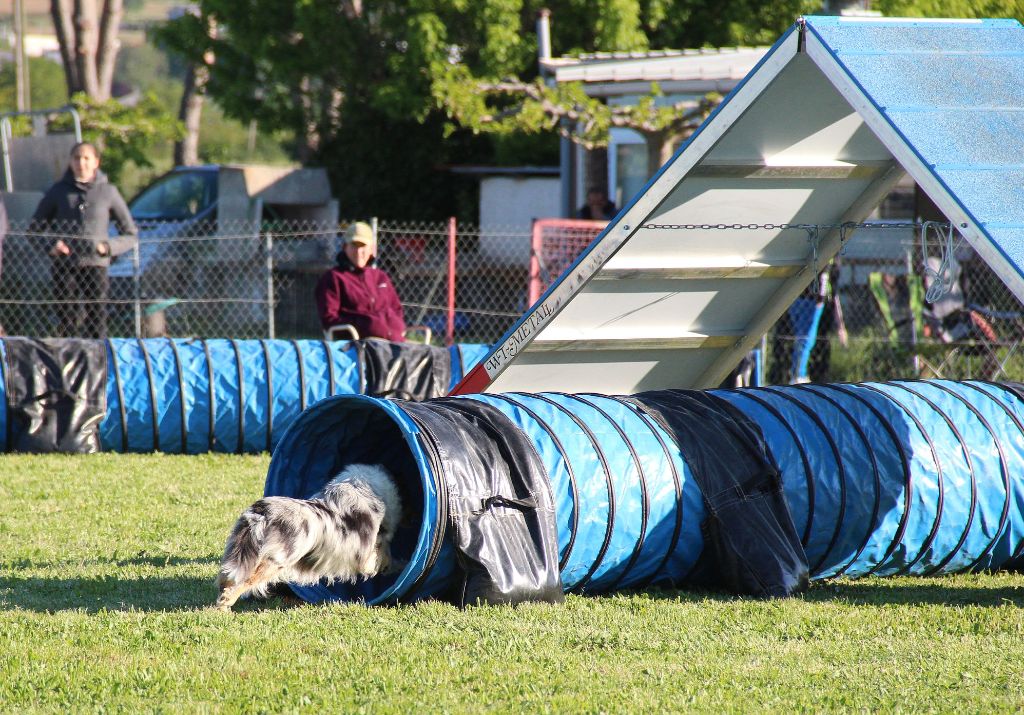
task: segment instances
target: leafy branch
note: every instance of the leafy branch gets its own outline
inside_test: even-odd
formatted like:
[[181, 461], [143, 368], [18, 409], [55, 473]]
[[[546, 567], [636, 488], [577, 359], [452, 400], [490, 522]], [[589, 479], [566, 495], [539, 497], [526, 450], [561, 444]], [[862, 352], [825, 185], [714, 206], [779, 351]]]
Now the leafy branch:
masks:
[[550, 85], [541, 80], [527, 81], [516, 78], [497, 80], [472, 78], [464, 66], [452, 66], [433, 86], [436, 102], [451, 121], [449, 133], [458, 125], [477, 133], [506, 134], [516, 132], [531, 133], [554, 132], [588, 149], [607, 146], [611, 128], [628, 128], [641, 133], [648, 142], [649, 160], [652, 170], [665, 161], [676, 143], [692, 134], [721, 100], [721, 94], [712, 93], [699, 97], [691, 97], [670, 103], [663, 102], [664, 96], [657, 84], [652, 84], [652, 91], [631, 105], [609, 105], [586, 94], [582, 83], [574, 82]]

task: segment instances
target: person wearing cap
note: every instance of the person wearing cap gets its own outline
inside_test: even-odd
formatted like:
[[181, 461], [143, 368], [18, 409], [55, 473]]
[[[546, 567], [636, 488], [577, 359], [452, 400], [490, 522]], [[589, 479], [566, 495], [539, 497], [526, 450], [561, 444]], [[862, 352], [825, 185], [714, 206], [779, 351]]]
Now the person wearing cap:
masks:
[[358, 332], [360, 338], [376, 337], [395, 342], [403, 342], [406, 327], [402, 305], [390, 278], [385, 271], [376, 267], [376, 240], [372, 229], [366, 222], [356, 222], [348, 227], [343, 238], [343, 247], [337, 256], [335, 266], [321, 277], [315, 291], [318, 313], [322, 326], [326, 330], [336, 325], [351, 324]]

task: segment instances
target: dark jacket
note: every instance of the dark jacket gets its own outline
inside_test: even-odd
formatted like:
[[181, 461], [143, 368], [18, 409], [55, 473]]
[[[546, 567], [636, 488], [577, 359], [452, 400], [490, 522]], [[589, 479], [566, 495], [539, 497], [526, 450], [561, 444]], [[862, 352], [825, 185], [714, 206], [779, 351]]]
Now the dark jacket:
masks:
[[577, 218], [585, 220], [611, 220], [619, 212], [615, 205], [609, 200], [604, 203], [602, 210], [602, 215], [598, 216], [593, 216], [589, 204], [585, 204], [577, 211]]
[[342, 251], [337, 258], [337, 265], [322, 276], [316, 288], [315, 294], [320, 321], [325, 330], [338, 324], [353, 324], [361, 338], [376, 337], [396, 342], [403, 342], [405, 329], [404, 312], [396, 291], [387, 273], [375, 267], [373, 259], [364, 269], [357, 269]]
[[[109, 266], [111, 258], [131, 249], [137, 241], [138, 231], [125, 202], [115, 186], [108, 182], [106, 175], [98, 170], [93, 182], [86, 184], [78, 183], [69, 168], [60, 180], [49, 189], [41, 200], [32, 218], [31, 231], [49, 233], [50, 241], [46, 248], [49, 253], [60, 239], [72, 249], [70, 258], [79, 266]], [[108, 236], [111, 217], [115, 221], [122, 236], [112, 237]]]

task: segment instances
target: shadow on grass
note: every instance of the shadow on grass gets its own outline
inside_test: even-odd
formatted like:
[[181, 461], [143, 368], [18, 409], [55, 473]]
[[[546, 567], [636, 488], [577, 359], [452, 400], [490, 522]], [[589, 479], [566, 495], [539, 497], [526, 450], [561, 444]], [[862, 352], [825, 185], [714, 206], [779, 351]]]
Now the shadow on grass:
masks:
[[[192, 610], [211, 606], [216, 598], [215, 576], [218, 559], [211, 557], [201, 558], [176, 558], [154, 557], [100, 560], [92, 563], [126, 565], [131, 564], [161, 566], [208, 564], [210, 576], [206, 578], [183, 576], [132, 576], [109, 574], [91, 577], [66, 578], [12, 575], [0, 577], [0, 611], [19, 609], [41, 612], [77, 610], [93, 613], [105, 610], [170, 611]], [[909, 579], [894, 580], [867, 578], [857, 581], [818, 582], [798, 598], [813, 603], [837, 602], [860, 606], [927, 605], [1000, 607], [1007, 606], [1024, 607], [1024, 579], [1019, 586], [1007, 585], [1002, 581], [990, 587], [965, 585], [961, 579], [928, 578], [916, 583]], [[742, 598], [726, 592], [701, 589], [680, 589], [652, 587], [641, 591], [623, 591], [622, 595], [641, 594], [649, 599], [691, 603], [711, 601], [726, 603], [738, 601]], [[234, 607], [236, 611], [275, 610], [296, 605], [295, 601], [275, 597], [265, 601], [242, 600]], [[27, 570], [41, 566], [24, 561], [7, 565], [17, 570]], [[594, 594], [598, 597], [615, 594]]]
[[[904, 579], [897, 583], [876, 578], [853, 581], [816, 583], [805, 593], [797, 597], [809, 602], [841, 602], [857, 605], [871, 606], [908, 605], [933, 605], [998, 607], [1010, 605], [1024, 608], [1024, 580], [1021, 586], [965, 586], [952, 580], [947, 584], [941, 583], [941, 579], [931, 579], [918, 583], [911, 583]], [[738, 596], [720, 591], [698, 590], [680, 590], [652, 588], [642, 592], [650, 598], [688, 602], [711, 601], [726, 602], [740, 600]]]
[[897, 584], [890, 584], [881, 579], [866, 579], [862, 581], [818, 584], [812, 587], [803, 599], [814, 602], [841, 601], [857, 605], [935, 605], [996, 607], [1010, 605], [1024, 607], [1024, 581], [1020, 587], [1002, 585], [990, 587], [966, 586], [951, 580], [948, 585], [941, 583], [941, 579], [933, 579], [920, 583], [912, 583], [902, 580]]
[[[149, 556], [143, 553], [132, 557], [91, 559], [66, 563], [38, 562], [28, 559], [18, 559], [3, 565], [4, 575], [0, 575], [0, 611], [18, 609], [45, 612], [80, 610], [93, 613], [105, 610], [170, 611], [191, 610], [210, 606], [215, 602], [217, 594], [215, 580], [219, 560], [218, 556], [192, 557]], [[24, 575], [17, 572], [61, 568], [67, 570], [91, 566], [124, 567], [140, 566], [172, 569], [198, 565], [210, 574], [208, 578], [179, 575], [140, 575], [111, 572], [95, 576], [69, 577]], [[272, 609], [280, 606], [278, 598], [257, 603], [243, 601], [236, 605], [236, 610]]]
[[70, 610], [82, 610], [92, 613], [104, 610], [126, 610], [159, 611], [191, 609], [209, 605], [216, 598], [213, 579], [181, 577], [123, 578], [106, 576], [92, 578], [0, 577], [0, 606], [3, 610], [22, 609], [43, 612]]
[[[135, 565], [163, 567], [172, 566], [207, 565], [214, 571], [219, 563], [219, 557], [212, 556], [200, 557], [182, 557], [160, 556], [137, 555], [132, 557], [118, 558], [103, 558], [78, 560], [66, 563], [75, 567], [100, 565], [121, 567]], [[10, 562], [4, 567], [19, 570], [55, 567], [54, 561], [37, 561], [21, 558]]]
[[[104, 576], [90, 578], [0, 577], [0, 612], [18, 609], [48, 613], [71, 610], [90, 612], [131, 610], [148, 612], [193, 610], [213, 606], [217, 593], [213, 577], [208, 579], [191, 577], [152, 577], [130, 578]], [[235, 611], [262, 610], [278, 610], [289, 605], [277, 597], [266, 601], [240, 601], [235, 607]]]

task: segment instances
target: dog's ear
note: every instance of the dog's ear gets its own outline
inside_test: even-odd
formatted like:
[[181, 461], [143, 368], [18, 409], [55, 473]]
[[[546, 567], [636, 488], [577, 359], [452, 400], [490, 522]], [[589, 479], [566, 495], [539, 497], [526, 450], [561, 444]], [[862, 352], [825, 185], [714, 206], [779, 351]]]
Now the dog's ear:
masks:
[[379, 565], [377, 557], [377, 547], [384, 516], [384, 509], [382, 504], [376, 503], [362, 503], [351, 507], [342, 518], [342, 522], [348, 530], [350, 535], [358, 539], [359, 545], [358, 563], [360, 573], [369, 576], [375, 575]]
[[250, 508], [243, 513], [242, 518], [244, 519], [253, 535], [257, 539], [261, 539], [265, 530], [267, 522], [266, 510], [262, 509], [256, 509]]
[[357, 535], [363, 548], [367, 548], [376, 543], [385, 515], [383, 506], [377, 503], [361, 503], [350, 509], [343, 519], [350, 532]]

